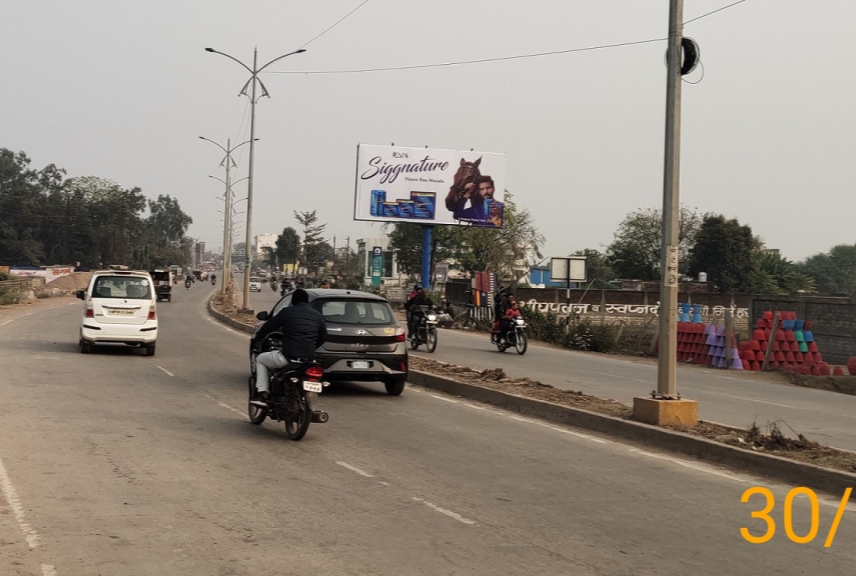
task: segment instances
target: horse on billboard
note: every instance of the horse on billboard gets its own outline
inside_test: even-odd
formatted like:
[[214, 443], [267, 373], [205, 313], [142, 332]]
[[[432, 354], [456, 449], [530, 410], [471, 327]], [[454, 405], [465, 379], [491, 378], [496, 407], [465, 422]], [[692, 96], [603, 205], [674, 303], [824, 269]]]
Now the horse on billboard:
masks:
[[465, 186], [481, 176], [479, 168], [482, 159], [481, 157], [473, 162], [466, 161], [462, 158], [458, 169], [453, 179], [453, 183], [445, 200], [446, 207], [450, 211], [454, 211], [457, 203], [465, 193]]

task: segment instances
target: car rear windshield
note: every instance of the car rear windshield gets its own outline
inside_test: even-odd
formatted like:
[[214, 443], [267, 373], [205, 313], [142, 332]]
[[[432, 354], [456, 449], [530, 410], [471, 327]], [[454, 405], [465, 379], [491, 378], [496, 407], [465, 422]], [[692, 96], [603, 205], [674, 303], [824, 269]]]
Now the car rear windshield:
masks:
[[150, 281], [146, 278], [130, 276], [99, 276], [95, 280], [91, 296], [98, 298], [146, 299], [151, 299], [151, 290]]
[[392, 310], [387, 302], [379, 301], [363, 301], [351, 299], [323, 299], [313, 301], [311, 305], [322, 314], [326, 322], [337, 324], [366, 324], [375, 325], [390, 324], [394, 322]]

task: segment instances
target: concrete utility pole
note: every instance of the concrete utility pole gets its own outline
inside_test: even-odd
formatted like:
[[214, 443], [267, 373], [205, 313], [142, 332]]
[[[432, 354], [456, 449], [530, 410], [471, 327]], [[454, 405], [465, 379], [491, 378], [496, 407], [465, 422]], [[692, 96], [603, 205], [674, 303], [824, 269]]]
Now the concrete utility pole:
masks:
[[682, 59], [683, 0], [670, 0], [668, 40], [666, 118], [664, 171], [663, 216], [659, 318], [659, 341], [657, 390], [651, 394], [652, 398], [634, 398], [634, 416], [642, 421], [658, 425], [669, 424], [694, 425], [697, 421], [697, 403], [689, 400], [681, 400], [676, 387], [677, 333], [677, 315], [679, 284], [679, 262], [678, 257], [680, 202], [679, 188], [680, 180], [680, 151]]

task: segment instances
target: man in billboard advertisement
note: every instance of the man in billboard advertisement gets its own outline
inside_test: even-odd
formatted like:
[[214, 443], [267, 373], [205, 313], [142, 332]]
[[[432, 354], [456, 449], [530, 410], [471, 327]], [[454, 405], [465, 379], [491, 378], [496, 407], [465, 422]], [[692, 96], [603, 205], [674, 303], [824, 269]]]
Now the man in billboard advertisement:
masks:
[[504, 211], [502, 196], [505, 173], [505, 154], [367, 145], [360, 144], [358, 148], [355, 208], [355, 219], [390, 222], [411, 222], [423, 224], [453, 224], [495, 228], [503, 227]]

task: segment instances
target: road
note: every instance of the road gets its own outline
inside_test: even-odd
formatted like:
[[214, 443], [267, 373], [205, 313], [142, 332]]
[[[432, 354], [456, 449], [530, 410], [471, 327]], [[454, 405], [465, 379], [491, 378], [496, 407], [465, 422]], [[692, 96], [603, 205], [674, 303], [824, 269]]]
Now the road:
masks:
[[[744, 428], [755, 422], [762, 426], [778, 420], [784, 421], [783, 429], [787, 432], [789, 427], [813, 440], [839, 448], [856, 451], [856, 397], [827, 391], [797, 387], [774, 381], [769, 376], [755, 373], [723, 372], [712, 368], [693, 366], [678, 366], [678, 389], [684, 397], [699, 401], [700, 419]], [[440, 330], [437, 350], [433, 354], [417, 351], [417, 355], [480, 370], [501, 367], [507, 374], [517, 377], [527, 376], [563, 389], [570, 389], [632, 405], [634, 396], [643, 396], [656, 388], [657, 365], [649, 359], [636, 359], [593, 353], [584, 353], [531, 343], [525, 355], [521, 357], [511, 350], [501, 354], [490, 343], [487, 335], [456, 330]], [[260, 293], [252, 292], [250, 302], [259, 309], [269, 309], [279, 298], [279, 294], [267, 288]]]
[[[808, 545], [790, 543], [782, 526], [782, 503], [789, 487], [775, 485], [777, 534], [763, 546], [746, 543], [739, 533], [742, 525], [762, 534], [764, 523], [749, 516], [761, 504], [741, 505], [739, 496], [757, 480], [698, 462], [638, 448], [569, 428], [555, 426], [411, 387], [400, 397], [390, 397], [377, 386], [340, 385], [320, 398], [332, 421], [311, 427], [302, 443], [289, 442], [275, 423], [252, 427], [245, 417], [246, 337], [209, 319], [202, 304], [212, 287], [198, 284], [159, 306], [160, 331], [157, 357], [147, 358], [135, 350], [113, 349], [82, 356], [76, 348], [80, 303], [36, 312], [0, 327], [0, 417], [3, 433], [0, 437], [0, 573], [5, 575], [114, 576], [303, 574], [368, 575], [696, 575], [851, 574], [856, 560], [856, 507], [848, 507], [832, 548], [822, 548], [836, 508], [834, 500], [821, 499], [819, 536]], [[809, 508], [800, 498], [794, 508], [796, 534], [808, 533]]]

